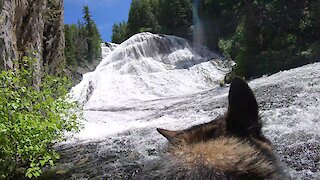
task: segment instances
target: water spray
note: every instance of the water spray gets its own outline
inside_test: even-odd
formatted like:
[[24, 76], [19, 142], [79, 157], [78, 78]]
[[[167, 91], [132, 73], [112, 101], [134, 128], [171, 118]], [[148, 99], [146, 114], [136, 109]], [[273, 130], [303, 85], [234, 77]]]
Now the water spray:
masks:
[[193, 44], [195, 45], [204, 44], [205, 41], [204, 37], [204, 33], [203, 24], [200, 17], [199, 16], [199, 10], [201, 6], [201, 0], [194, 0], [193, 3]]

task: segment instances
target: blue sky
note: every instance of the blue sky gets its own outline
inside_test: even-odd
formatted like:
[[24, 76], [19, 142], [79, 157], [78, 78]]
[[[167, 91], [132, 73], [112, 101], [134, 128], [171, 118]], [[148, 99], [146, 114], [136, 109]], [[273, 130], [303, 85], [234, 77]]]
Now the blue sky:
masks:
[[96, 23], [98, 27], [103, 40], [110, 42], [111, 40], [112, 28], [113, 24], [123, 21], [127, 21], [131, 0], [64, 0], [64, 10], [65, 8], [64, 16], [64, 20], [65, 24], [77, 23], [79, 18], [81, 21], [83, 16], [82, 11], [84, 5], [88, 5], [93, 19]]

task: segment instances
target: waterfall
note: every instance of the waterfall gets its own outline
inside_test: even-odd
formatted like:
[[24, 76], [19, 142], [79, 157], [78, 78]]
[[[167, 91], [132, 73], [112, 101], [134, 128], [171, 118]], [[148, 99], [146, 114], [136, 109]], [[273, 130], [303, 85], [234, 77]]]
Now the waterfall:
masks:
[[199, 45], [194, 47], [185, 39], [179, 37], [167, 35], [160, 35], [149, 33], [141, 33], [133, 36], [126, 41], [114, 47], [113, 51], [108, 52], [106, 56], [97, 67], [95, 71], [84, 75], [82, 82], [72, 89], [71, 93], [73, 98], [85, 104], [85, 109], [100, 110], [112, 106], [119, 106], [130, 101], [151, 100], [170, 96], [195, 92], [207, 89], [218, 84], [219, 82], [229, 70], [231, 65], [222, 60], [218, 55], [210, 51], [206, 47]]
[[201, 44], [205, 44], [204, 30], [203, 23], [199, 15], [199, 10], [201, 6], [201, 0], [194, 0], [193, 3], [193, 42], [195, 46]]
[[101, 43], [102, 58], [104, 58], [118, 46], [118, 44], [113, 43], [109, 43], [108, 42], [104, 43]]
[[[192, 46], [187, 40], [173, 36], [159, 35], [148, 33], [139, 33], [116, 47], [106, 55], [95, 71], [85, 74], [81, 83], [74, 87], [70, 93], [72, 98], [84, 104], [84, 128], [76, 136], [75, 141], [60, 145], [59, 149], [64, 156], [62, 168], [71, 167], [72, 179], [87, 179], [91, 177], [98, 179], [124, 179], [132, 177], [144, 167], [158, 161], [167, 140], [156, 131], [157, 127], [173, 130], [185, 129], [194, 125], [209, 122], [226, 112], [228, 104], [228, 86], [220, 87], [218, 83], [230, 69], [232, 62], [223, 61], [214, 53], [201, 46]], [[281, 72], [250, 81], [249, 85], [253, 90], [258, 100], [263, 127], [262, 131], [273, 143], [282, 162], [289, 167], [290, 176], [299, 179], [317, 179], [319, 175], [318, 157], [319, 153], [320, 125], [319, 120], [320, 98], [320, 62]], [[160, 172], [169, 170], [162, 167], [149, 172], [156, 175]]]
[[192, 47], [190, 43], [186, 40], [175, 36], [165, 35], [158, 35], [150, 33], [141, 33], [133, 36], [121, 44], [108, 56], [103, 60], [97, 68], [99, 70], [106, 70], [106, 68], [112, 68], [107, 70], [115, 73], [126, 74], [136, 74], [138, 75], [143, 73], [158, 72], [173, 69], [184, 69], [207, 60], [218, 57], [216, 54], [208, 50], [202, 46]]

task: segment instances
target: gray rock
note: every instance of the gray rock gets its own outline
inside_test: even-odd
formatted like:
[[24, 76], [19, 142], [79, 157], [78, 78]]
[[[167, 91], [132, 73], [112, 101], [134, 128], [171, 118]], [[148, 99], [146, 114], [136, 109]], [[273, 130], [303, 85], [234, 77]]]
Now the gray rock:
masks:
[[61, 70], [65, 62], [64, 55], [63, 13], [63, 0], [41, 0], [37, 1], [29, 0], [0, 0], [0, 69], [4, 69], [13, 68], [13, 59], [20, 59], [24, 56], [28, 55], [37, 58], [37, 65], [38, 75], [36, 75], [37, 80], [39, 81], [43, 71], [53, 74]]

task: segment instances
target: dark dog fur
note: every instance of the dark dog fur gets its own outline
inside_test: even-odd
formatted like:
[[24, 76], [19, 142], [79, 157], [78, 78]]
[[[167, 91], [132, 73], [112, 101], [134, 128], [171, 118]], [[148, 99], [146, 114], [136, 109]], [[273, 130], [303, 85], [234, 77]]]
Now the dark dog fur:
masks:
[[271, 142], [262, 134], [261, 130], [262, 124], [258, 112], [258, 105], [253, 93], [247, 84], [241, 78], [236, 78], [232, 80], [229, 92], [229, 106], [226, 114], [208, 123], [195, 126], [185, 130], [177, 131], [171, 131], [157, 128], [158, 132], [168, 139], [171, 144], [168, 154], [162, 159], [156, 162], [157, 166], [151, 165], [140, 173], [144, 174], [136, 178], [141, 179], [286, 179], [274, 153]]

